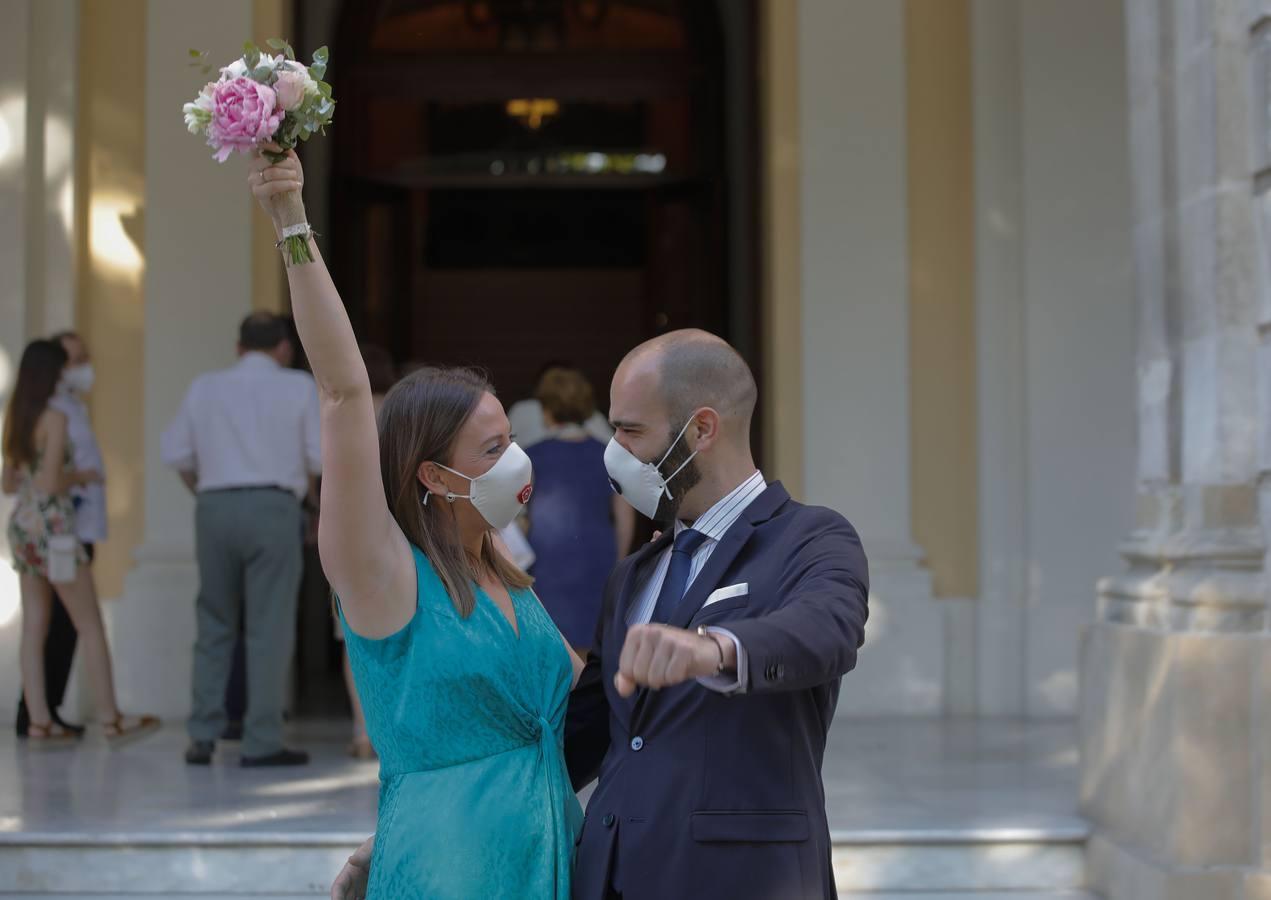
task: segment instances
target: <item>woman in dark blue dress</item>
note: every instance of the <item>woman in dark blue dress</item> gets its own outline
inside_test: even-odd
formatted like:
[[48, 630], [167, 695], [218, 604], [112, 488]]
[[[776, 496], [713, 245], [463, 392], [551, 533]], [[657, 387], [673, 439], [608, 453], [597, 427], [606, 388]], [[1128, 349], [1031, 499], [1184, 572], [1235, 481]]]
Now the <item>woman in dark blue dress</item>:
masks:
[[545, 372], [537, 391], [549, 437], [527, 449], [535, 471], [534, 493], [528, 505], [528, 538], [537, 558], [531, 570], [537, 594], [569, 644], [580, 652], [591, 647], [601, 606], [604, 585], [617, 560], [629, 550], [635, 524], [635, 512], [611, 491], [604, 463], [605, 445], [588, 435], [582, 426], [595, 411], [592, 387], [577, 370], [558, 368]]

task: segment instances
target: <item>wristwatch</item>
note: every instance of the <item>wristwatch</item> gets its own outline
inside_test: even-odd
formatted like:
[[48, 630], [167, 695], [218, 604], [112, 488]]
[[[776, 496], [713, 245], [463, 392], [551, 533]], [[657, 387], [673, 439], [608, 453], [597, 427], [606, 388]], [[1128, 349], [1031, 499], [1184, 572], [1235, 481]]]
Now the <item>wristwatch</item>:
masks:
[[721, 675], [725, 669], [725, 660], [724, 651], [722, 645], [711, 636], [707, 629], [707, 625], [699, 625], [696, 630], [699, 636], [711, 641], [716, 647], [719, 653], [719, 663], [716, 670], [713, 674], [715, 677]]

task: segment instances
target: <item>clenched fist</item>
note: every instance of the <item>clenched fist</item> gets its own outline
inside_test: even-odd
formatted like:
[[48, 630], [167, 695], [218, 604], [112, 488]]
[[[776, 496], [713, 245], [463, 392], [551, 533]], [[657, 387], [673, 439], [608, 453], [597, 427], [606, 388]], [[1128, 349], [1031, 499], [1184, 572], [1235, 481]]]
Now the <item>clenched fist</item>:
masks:
[[691, 631], [658, 624], [632, 626], [628, 632], [620, 657], [618, 671], [615, 676], [615, 686], [622, 697], [631, 696], [639, 686], [657, 689], [673, 686], [697, 678], [713, 676], [723, 670], [736, 669], [736, 647], [726, 636], [709, 633], [703, 636]]

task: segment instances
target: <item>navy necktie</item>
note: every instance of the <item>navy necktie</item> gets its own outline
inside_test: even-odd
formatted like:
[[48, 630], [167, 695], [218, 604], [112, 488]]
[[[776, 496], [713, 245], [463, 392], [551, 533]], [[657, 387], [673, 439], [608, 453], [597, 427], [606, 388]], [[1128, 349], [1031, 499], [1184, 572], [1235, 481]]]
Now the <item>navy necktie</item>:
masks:
[[705, 534], [690, 528], [683, 530], [675, 537], [669, 566], [659, 594], [651, 620], [654, 623], [664, 624], [668, 621], [685, 594], [692, 565], [693, 556], [707, 538]]

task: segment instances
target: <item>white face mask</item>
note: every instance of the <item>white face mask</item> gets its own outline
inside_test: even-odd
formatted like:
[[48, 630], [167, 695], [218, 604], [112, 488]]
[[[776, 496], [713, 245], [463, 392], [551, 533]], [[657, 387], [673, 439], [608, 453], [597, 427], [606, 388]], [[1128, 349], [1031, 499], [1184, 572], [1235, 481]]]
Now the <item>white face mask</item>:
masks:
[[63, 372], [62, 381], [65, 387], [72, 392], [83, 394], [90, 392], [95, 384], [95, 372], [91, 363], [70, 367]]
[[691, 417], [657, 463], [641, 461], [613, 437], [605, 451], [604, 460], [613, 490], [638, 511], [647, 517], [654, 518], [662, 497], [672, 498], [668, 485], [697, 455], [696, 449], [669, 477], [663, 478], [660, 468], [683, 436], [692, 421]]
[[470, 482], [470, 494], [461, 496], [450, 491], [445, 495], [447, 500], [468, 499], [491, 526], [496, 529], [503, 529], [515, 519], [532, 494], [532, 462], [519, 445], [511, 443], [493, 467], [482, 475], [474, 478], [438, 463], [440, 468], [466, 479]]

